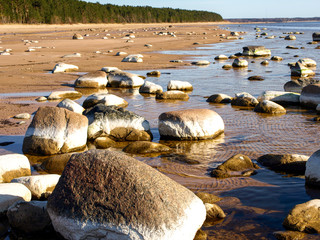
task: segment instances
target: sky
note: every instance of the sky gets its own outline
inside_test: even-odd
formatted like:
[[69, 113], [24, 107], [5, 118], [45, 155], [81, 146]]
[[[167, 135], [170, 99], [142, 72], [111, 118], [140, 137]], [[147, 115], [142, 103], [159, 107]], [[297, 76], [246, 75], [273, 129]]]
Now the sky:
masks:
[[107, 4], [139, 6], [164, 7], [197, 10], [204, 10], [219, 13], [224, 18], [275, 18], [279, 17], [281, 18], [304, 17], [320, 17], [320, 0], [308, 0], [304, 2], [300, 0], [146, 0], [125, 0], [121, 1], [113, 0], [85, 0], [88, 2], [98, 2], [102, 4]]

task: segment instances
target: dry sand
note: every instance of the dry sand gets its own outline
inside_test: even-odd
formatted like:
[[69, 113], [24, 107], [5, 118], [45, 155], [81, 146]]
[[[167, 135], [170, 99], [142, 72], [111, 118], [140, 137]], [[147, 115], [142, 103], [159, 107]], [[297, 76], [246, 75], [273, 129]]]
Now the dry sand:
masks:
[[[0, 25], [0, 51], [7, 49], [12, 49], [12, 56], [0, 56], [0, 94], [8, 93], [35, 92], [49, 92], [57, 90], [73, 90], [70, 86], [78, 76], [70, 74], [47, 74], [57, 63], [63, 62], [79, 66], [79, 72], [87, 72], [99, 70], [103, 67], [108, 66], [118, 67], [123, 70], [129, 70], [146, 69], [155, 70], [163, 68], [175, 68], [188, 66], [191, 62], [177, 63], [171, 63], [170, 60], [179, 59], [185, 59], [190, 56], [162, 54], [158, 51], [169, 50], [191, 49], [199, 46], [192, 43], [209, 44], [228, 40], [219, 38], [219, 34], [229, 32], [219, 29], [218, 23], [189, 23], [169, 24], [87, 24], [65, 25]], [[24, 135], [30, 120], [26, 120], [26, 124], [17, 124], [20, 120], [11, 119], [14, 115], [25, 112], [32, 113], [42, 104], [34, 101], [36, 95], [31, 93], [30, 97], [0, 97], [0, 135]], [[130, 54], [143, 54], [144, 63], [121, 63], [123, 57], [114, 55], [121, 50]], [[121, 38], [132, 31], [136, 37], [130, 44]], [[82, 40], [72, 40], [73, 33], [90, 34]], [[168, 36], [160, 36], [153, 33], [164, 31], [175, 32], [176, 37]], [[82, 58], [61, 58], [63, 55], [81, 52]], [[25, 52], [29, 47], [41, 47], [32, 52]], [[37, 41], [39, 42], [27, 44], [22, 40]], [[151, 44], [152, 48], [146, 48], [144, 44]], [[56, 105], [56, 103], [46, 103], [46, 105]], [[108, 39], [101, 39], [108, 34]], [[96, 50], [103, 54], [95, 54]]]

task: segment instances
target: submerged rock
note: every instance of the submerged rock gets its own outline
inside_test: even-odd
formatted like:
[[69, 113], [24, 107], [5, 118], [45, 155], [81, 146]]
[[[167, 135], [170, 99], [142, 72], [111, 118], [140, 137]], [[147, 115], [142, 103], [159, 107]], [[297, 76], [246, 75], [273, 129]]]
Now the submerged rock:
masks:
[[219, 135], [224, 132], [224, 123], [220, 115], [213, 111], [208, 109], [190, 109], [188, 110], [184, 110], [167, 112], [163, 113], [159, 116], [159, 131], [161, 138], [165, 139], [186, 140], [209, 139], [215, 138]]
[[55, 230], [66, 238], [73, 239], [151, 239], [179, 239], [192, 240], [205, 219], [206, 212], [202, 201], [189, 190], [147, 165], [135, 159], [118, 152], [99, 150], [93, 150], [80, 154], [76, 154], [70, 159], [60, 180], [48, 202], [48, 212]]
[[213, 170], [211, 174], [214, 177], [218, 178], [237, 177], [246, 176], [250, 176], [256, 173], [255, 169], [259, 169], [259, 166], [251, 161], [251, 159], [247, 156], [242, 154], [238, 154], [234, 156], [233, 156]]
[[162, 144], [152, 142], [144, 141], [138, 141], [140, 142], [135, 142], [131, 143], [124, 148], [123, 151], [127, 153], [145, 154], [150, 153], [156, 153], [172, 151], [170, 150], [172, 149]]
[[306, 167], [306, 163], [309, 158], [309, 156], [294, 154], [267, 154], [258, 158], [257, 161], [263, 165], [275, 171], [283, 172], [291, 174], [304, 175]]
[[286, 109], [280, 105], [272, 101], [268, 100], [264, 100], [258, 103], [254, 109], [255, 112], [263, 113], [274, 114], [284, 114], [286, 113]]
[[86, 146], [87, 138], [88, 120], [85, 116], [75, 113], [63, 108], [53, 107], [40, 107], [36, 113], [32, 121], [27, 130], [23, 143], [23, 152], [28, 154], [37, 155], [37, 154], [44, 155], [51, 155], [59, 153], [65, 153], [75, 151], [82, 149]]
[[215, 94], [211, 95], [206, 101], [208, 102], [215, 103], [231, 103], [232, 97], [229, 96], [225, 94]]
[[273, 234], [277, 240], [303, 240], [306, 235], [306, 233], [302, 233], [297, 231], [276, 231], [278, 232], [274, 232]]
[[61, 175], [67, 163], [71, 157], [73, 153], [65, 153], [67, 154], [63, 154], [53, 155], [48, 157], [44, 159], [41, 165], [41, 169], [51, 174], [57, 174]]
[[319, 199], [309, 200], [308, 202], [296, 205], [290, 212], [283, 222], [284, 227], [288, 229], [301, 232], [312, 233], [320, 233], [320, 201]]

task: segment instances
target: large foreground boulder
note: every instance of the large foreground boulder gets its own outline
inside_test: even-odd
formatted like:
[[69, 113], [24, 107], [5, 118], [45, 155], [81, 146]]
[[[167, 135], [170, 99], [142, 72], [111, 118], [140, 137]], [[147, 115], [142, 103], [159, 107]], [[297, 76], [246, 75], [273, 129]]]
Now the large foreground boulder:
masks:
[[152, 135], [150, 131], [150, 127], [149, 122], [142, 117], [132, 112], [119, 107], [113, 106], [106, 106], [102, 104], [96, 104], [93, 108], [89, 109], [84, 112], [85, 116], [89, 119], [88, 136], [89, 139], [95, 139], [103, 134], [107, 135], [114, 140], [119, 141], [149, 141], [152, 139]]
[[63, 108], [53, 107], [40, 107], [36, 113], [26, 133], [23, 143], [23, 152], [26, 153], [36, 155], [38, 154], [43, 155], [50, 155], [75, 151], [85, 148], [87, 140], [88, 119], [85, 116], [75, 113]]
[[31, 175], [31, 169], [30, 164], [28, 159], [25, 155], [19, 154], [8, 154], [6, 155], [1, 155], [0, 158], [0, 183], [6, 182], [9, 183], [12, 179], [23, 176], [27, 176]]
[[318, 199], [314, 199], [302, 204], [298, 204], [293, 208], [285, 219], [283, 223], [284, 227], [288, 229], [301, 232], [312, 233], [320, 233], [320, 200]]
[[118, 152], [102, 150], [92, 150], [84, 153], [73, 155], [67, 165], [54, 191], [48, 201], [48, 212], [55, 230], [67, 239], [147, 239], [151, 240], [178, 239], [192, 240], [205, 219], [206, 212], [202, 201], [189, 190], [147, 165], [135, 159]]
[[243, 51], [242, 55], [244, 56], [248, 56], [259, 57], [267, 56], [271, 55], [271, 51], [263, 46], [246, 46], [248, 47], [243, 47]]
[[320, 150], [319, 150], [314, 153], [311, 156], [308, 160], [306, 164], [306, 169], [305, 173], [306, 185], [311, 186], [318, 188], [320, 188]]
[[300, 102], [302, 106], [309, 108], [313, 108], [315, 109], [320, 102], [320, 84], [311, 84], [309, 85], [308, 85], [302, 89], [300, 97]]
[[184, 110], [167, 112], [163, 113], [159, 116], [159, 130], [161, 138], [166, 139], [186, 140], [207, 139], [211, 139], [216, 137], [224, 132], [224, 124], [223, 120], [220, 115], [213, 111], [208, 109], [191, 109], [187, 110]]
[[139, 76], [139, 75], [131, 73], [120, 71], [113, 71], [109, 73], [108, 78], [108, 82], [111, 87], [129, 88], [133, 88], [142, 86], [144, 83], [144, 79]]
[[89, 73], [79, 77], [74, 83], [75, 87], [88, 88], [104, 88], [107, 86], [108, 82], [107, 76], [106, 72], [102, 71], [98, 71], [90, 73]]

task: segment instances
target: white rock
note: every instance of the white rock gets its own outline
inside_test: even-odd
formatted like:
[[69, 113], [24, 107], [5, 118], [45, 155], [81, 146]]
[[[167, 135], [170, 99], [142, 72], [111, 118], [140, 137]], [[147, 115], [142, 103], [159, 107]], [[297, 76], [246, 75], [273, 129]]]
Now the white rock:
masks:
[[106, 106], [117, 106], [124, 107], [128, 105], [128, 102], [124, 100], [124, 99], [113, 94], [103, 93], [97, 93], [99, 94], [94, 94], [87, 97], [83, 103], [83, 107], [85, 108], [89, 108], [92, 107], [97, 104], [101, 103], [105, 105]]
[[76, 71], [79, 69], [78, 66], [73, 65], [69, 64], [61, 63], [57, 63], [59, 64], [56, 64], [52, 72], [55, 73], [63, 72]]
[[28, 113], [20, 113], [22, 114], [18, 114], [13, 117], [13, 118], [18, 119], [30, 119], [31, 117], [32, 116]]
[[226, 60], [229, 58], [225, 55], [219, 55], [215, 57], [215, 60]]
[[31, 170], [30, 163], [28, 159], [25, 155], [21, 154], [9, 154], [5, 155], [1, 155], [0, 158], [0, 182], [9, 182], [14, 178], [23, 176], [27, 176], [31, 174]]
[[73, 112], [80, 113], [81, 115], [84, 110], [84, 108], [82, 106], [75, 102], [70, 99], [65, 99], [61, 101], [57, 106], [58, 107], [67, 109]]
[[108, 75], [108, 79], [109, 83], [112, 87], [119, 87], [130, 88], [139, 87], [143, 85], [144, 83], [144, 79], [142, 79], [139, 75], [131, 73], [120, 71], [113, 71]]
[[103, 71], [107, 73], [109, 73], [115, 71], [122, 71], [116, 67], [104, 67], [100, 69], [102, 70], [100, 71]]
[[139, 63], [144, 61], [143, 60], [142, 58], [144, 57], [140, 54], [136, 54], [134, 55], [129, 55], [122, 59], [122, 62], [135, 62]]
[[174, 80], [170, 80], [167, 86], [167, 90], [184, 90], [189, 91], [193, 90], [193, 87], [189, 82], [185, 81]]
[[248, 67], [248, 61], [244, 59], [240, 59], [236, 58], [233, 63], [232, 66], [235, 67]]
[[268, 100], [279, 103], [286, 104], [299, 104], [300, 102], [300, 94], [298, 93], [291, 92], [273, 91], [264, 91], [258, 98], [259, 101]]
[[155, 94], [157, 92], [162, 92], [163, 90], [163, 88], [159, 85], [149, 81], [145, 81], [145, 83], [140, 87], [139, 91], [140, 93], [144, 93]]
[[60, 177], [60, 175], [54, 174], [46, 174], [44, 175], [37, 175], [22, 177], [16, 178], [11, 181], [13, 183], [20, 183], [24, 185], [31, 191], [33, 199], [34, 198], [39, 199], [49, 193], [50, 194], [53, 190], [58, 182]]
[[211, 63], [209, 61], [205, 60], [199, 60], [201, 61], [192, 62], [193, 65], [200, 65], [198, 66], [204, 65], [208, 65]]
[[106, 72], [102, 71], [95, 71], [97, 72], [92, 72], [79, 77], [74, 83], [75, 87], [86, 88], [104, 88], [107, 86], [108, 82], [107, 76]]
[[4, 214], [8, 209], [10, 206], [19, 201], [30, 201], [32, 196], [30, 190], [22, 184], [18, 183], [0, 183], [0, 214]]
[[306, 67], [316, 67], [317, 64], [316, 61], [312, 60], [314, 59], [307, 58], [304, 58], [300, 59], [297, 61]]
[[67, 98], [79, 98], [83, 95], [80, 92], [76, 91], [56, 91], [54, 92], [53, 92], [49, 95], [47, 99], [50, 100], [57, 100]]

